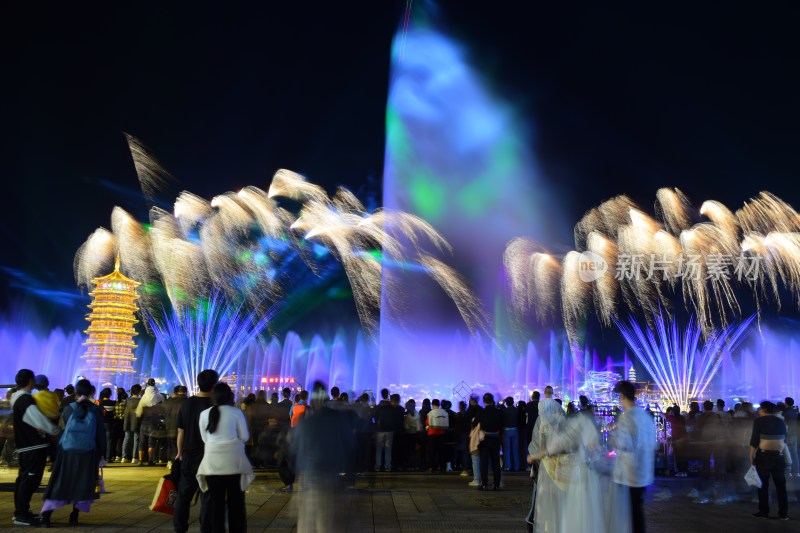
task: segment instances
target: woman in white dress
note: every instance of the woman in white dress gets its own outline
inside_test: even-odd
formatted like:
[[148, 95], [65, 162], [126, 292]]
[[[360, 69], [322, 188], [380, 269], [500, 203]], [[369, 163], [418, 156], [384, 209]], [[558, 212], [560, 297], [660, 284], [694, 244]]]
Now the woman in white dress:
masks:
[[[620, 496], [610, 475], [613, 468], [613, 458], [609, 456], [600, 441], [600, 435], [590, 412], [583, 412], [565, 419], [560, 411], [551, 415], [551, 421], [546, 420], [536, 442], [537, 432], [534, 428], [534, 438], [529, 449], [533, 458], [540, 460], [539, 480], [534, 517], [534, 526], [536, 532], [585, 533], [626, 533], [630, 531], [627, 511], [618, 508], [626, 503], [626, 498]], [[540, 404], [540, 420], [542, 415], [542, 404]]]
[[560, 404], [548, 396], [539, 403], [539, 413], [528, 450], [528, 463], [538, 462], [538, 474], [533, 492], [532, 511], [527, 520], [529, 524], [533, 521], [533, 528], [538, 533], [553, 533], [560, 532], [561, 514], [566, 494], [566, 487], [559, 478], [558, 463], [560, 459], [548, 456], [548, 441], [561, 432], [565, 422], [564, 413]]
[[242, 532], [247, 531], [244, 491], [255, 478], [251, 465], [245, 453], [245, 444], [249, 439], [246, 419], [242, 410], [234, 407], [234, 396], [229, 386], [222, 381], [214, 386], [211, 397], [213, 406], [200, 413], [199, 426], [201, 437], [205, 444], [203, 458], [198, 468], [197, 478], [200, 489], [204, 492], [208, 491], [208, 519], [211, 524], [212, 533], [225, 533], [225, 511], [227, 503], [229, 532]]

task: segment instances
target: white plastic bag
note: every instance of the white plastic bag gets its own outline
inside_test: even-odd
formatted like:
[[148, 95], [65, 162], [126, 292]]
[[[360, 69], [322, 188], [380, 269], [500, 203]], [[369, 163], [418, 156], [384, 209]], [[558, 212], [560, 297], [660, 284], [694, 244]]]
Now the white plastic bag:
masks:
[[745, 480], [748, 485], [757, 488], [762, 488], [762, 483], [760, 478], [755, 467], [751, 465], [750, 469], [747, 472], [744, 477]]

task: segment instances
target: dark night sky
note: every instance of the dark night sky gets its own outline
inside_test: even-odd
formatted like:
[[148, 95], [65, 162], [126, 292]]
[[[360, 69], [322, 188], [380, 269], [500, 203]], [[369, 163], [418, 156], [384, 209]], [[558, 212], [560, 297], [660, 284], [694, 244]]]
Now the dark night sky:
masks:
[[[146, 210], [121, 131], [138, 136], [180, 182], [163, 197], [170, 202], [181, 188], [209, 197], [250, 184], [265, 187], [276, 168], [290, 168], [331, 189], [341, 183], [362, 194], [379, 189], [384, 157], [384, 124], [391, 40], [402, 19], [405, 2], [263, 2], [257, 7], [182, 8], [145, 2], [82, 10], [72, 6], [34, 7], [22, 2], [5, 9], [0, 26], [3, 55], [2, 111], [4, 207], [1, 212], [0, 302], [5, 308], [26, 294], [16, 284], [58, 290], [73, 290], [72, 258], [76, 249], [97, 226], [108, 226], [112, 206], [120, 205], [143, 219]], [[624, 193], [651, 207], [657, 187], [679, 186], [697, 203], [712, 197], [734, 207], [765, 188], [800, 208], [800, 188], [795, 180], [800, 168], [800, 70], [797, 31], [800, 8], [784, 4], [654, 5], [608, 9], [523, 2], [440, 2], [439, 16], [446, 31], [466, 44], [471, 63], [529, 121], [542, 173], [564, 199], [569, 221], [609, 196]]]

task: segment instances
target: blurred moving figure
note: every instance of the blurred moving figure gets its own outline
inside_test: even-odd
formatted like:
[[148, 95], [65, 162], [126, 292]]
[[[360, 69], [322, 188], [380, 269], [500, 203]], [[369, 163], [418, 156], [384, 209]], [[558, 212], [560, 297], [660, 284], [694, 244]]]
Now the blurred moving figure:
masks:
[[533, 431], [532, 439], [529, 445], [529, 453], [528, 462], [533, 465], [533, 470], [538, 472], [533, 491], [531, 512], [528, 518], [528, 524], [533, 526], [537, 532], [559, 531], [558, 527], [561, 522], [561, 511], [564, 505], [565, 491], [555, 482], [558, 477], [556, 471], [560, 460], [558, 456], [548, 457], [548, 440], [561, 431], [565, 422], [564, 412], [559, 404], [552, 398], [553, 388], [549, 386], [544, 389], [545, 398], [538, 403], [538, 416]]
[[327, 395], [325, 385], [317, 381], [312, 388], [310, 411], [294, 430], [292, 440], [297, 469], [303, 488], [297, 499], [298, 511], [298, 533], [339, 531], [346, 522], [345, 515], [349, 506], [342, 503], [347, 494], [344, 490], [345, 476], [339, 474], [346, 472], [350, 464], [350, 459], [355, 449], [353, 419], [345, 410], [332, 409], [324, 405]]
[[255, 401], [247, 406], [245, 410], [245, 414], [248, 424], [248, 429], [250, 433], [250, 440], [247, 446], [248, 452], [248, 456], [255, 467], [261, 467], [265, 466], [263, 462], [259, 443], [261, 435], [268, 427], [270, 415], [270, 407], [266, 400], [266, 393], [263, 389], [258, 391], [255, 397]]
[[614, 467], [614, 482], [628, 488], [630, 496], [630, 514], [633, 533], [645, 533], [645, 519], [643, 505], [643, 497], [646, 487], [654, 482], [655, 453], [657, 446], [657, 437], [652, 417], [635, 404], [635, 386], [628, 381], [619, 381], [613, 391], [619, 393], [623, 411], [611, 436], [611, 442], [616, 452], [616, 461]]

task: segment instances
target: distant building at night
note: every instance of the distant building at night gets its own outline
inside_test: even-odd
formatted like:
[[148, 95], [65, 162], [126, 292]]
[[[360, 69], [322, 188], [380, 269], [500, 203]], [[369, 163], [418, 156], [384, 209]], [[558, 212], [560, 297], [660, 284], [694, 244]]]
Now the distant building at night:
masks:
[[93, 311], [85, 317], [91, 324], [85, 332], [89, 337], [83, 344], [88, 348], [82, 357], [84, 361], [81, 373], [97, 385], [99, 389], [104, 382], [114, 382], [117, 375], [134, 373], [133, 363], [136, 359], [133, 354], [133, 350], [136, 346], [132, 339], [137, 333], [133, 326], [138, 322], [134, 314], [138, 309], [136, 304], [137, 294], [136, 289], [141, 283], [124, 276], [120, 271], [119, 257], [117, 257], [114, 271], [110, 274], [92, 279], [92, 283], [96, 288], [89, 293], [93, 301], [87, 306]]

